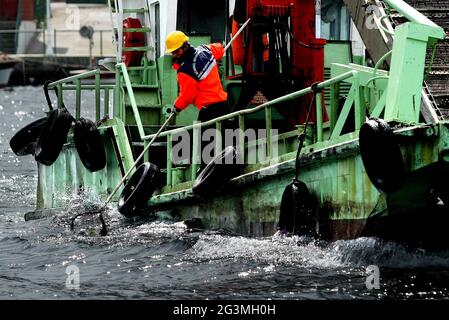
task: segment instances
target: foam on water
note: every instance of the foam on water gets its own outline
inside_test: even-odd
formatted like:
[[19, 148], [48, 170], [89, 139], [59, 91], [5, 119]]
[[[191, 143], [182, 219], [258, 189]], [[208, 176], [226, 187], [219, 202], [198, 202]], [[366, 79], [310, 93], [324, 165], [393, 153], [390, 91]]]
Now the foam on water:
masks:
[[259, 239], [254, 239], [242, 237], [233, 237], [217, 235], [203, 235], [190, 251], [191, 258], [198, 261], [215, 260], [248, 260], [260, 263], [268, 264], [293, 265], [306, 267], [329, 268], [335, 268], [345, 266], [331, 251], [321, 247], [316, 242], [312, 241], [298, 245], [298, 237], [292, 237], [274, 236], [269, 238]]
[[[246, 299], [352, 299], [356, 298], [367, 299], [394, 298], [405, 299], [436, 299], [449, 297], [449, 251], [431, 252], [373, 238], [366, 238], [328, 243], [300, 237], [286, 237], [279, 234], [263, 238], [240, 237], [214, 231], [192, 232], [181, 222], [155, 221], [151, 217], [128, 219], [119, 214], [114, 203], [103, 212], [110, 233], [105, 237], [98, 236], [101, 226], [97, 215], [87, 215], [75, 220], [75, 230], [70, 230], [70, 220], [75, 214], [100, 208], [104, 199], [87, 190], [81, 195], [73, 196], [70, 190], [55, 194], [56, 199], [65, 205], [55, 217], [25, 222], [22, 215], [35, 209], [36, 203], [36, 164], [32, 156], [16, 157], [9, 148], [9, 140], [16, 131], [27, 124], [44, 116], [48, 109], [41, 88], [25, 87], [9, 92], [0, 89], [0, 259], [0, 298], [49, 299], [67, 298], [112, 299], [116, 298], [209, 299], [241, 298]], [[381, 274], [381, 289], [372, 291], [365, 287], [366, 269], [369, 264], [379, 266]], [[66, 268], [72, 265], [78, 266], [81, 274], [81, 289], [76, 291], [65, 288]], [[95, 110], [91, 93], [82, 93], [83, 110]], [[74, 93], [64, 92], [65, 105], [73, 112]]]

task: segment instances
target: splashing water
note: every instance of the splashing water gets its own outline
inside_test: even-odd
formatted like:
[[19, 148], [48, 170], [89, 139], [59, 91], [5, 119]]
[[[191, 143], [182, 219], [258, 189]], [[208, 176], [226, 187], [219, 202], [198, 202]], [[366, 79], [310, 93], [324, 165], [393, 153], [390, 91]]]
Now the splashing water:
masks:
[[[70, 231], [70, 218], [77, 213], [97, 210], [102, 204], [101, 199], [89, 191], [80, 196], [57, 195], [68, 207], [53, 217], [25, 222], [22, 215], [35, 209], [36, 165], [32, 156], [17, 158], [10, 149], [8, 143], [14, 132], [28, 123], [42, 117], [47, 109], [41, 88], [26, 87], [10, 92], [0, 92], [0, 259], [0, 299], [47, 299], [128, 299], [132, 298], [161, 299], [426, 299], [449, 298], [449, 251], [431, 252], [373, 238], [366, 238], [328, 243], [300, 237], [286, 237], [279, 234], [263, 238], [250, 238], [226, 235], [210, 231], [192, 232], [181, 222], [161, 222], [148, 218], [128, 219], [120, 215], [112, 203], [103, 213], [110, 230], [106, 237], [99, 236], [100, 224], [96, 215], [86, 215], [77, 220], [74, 231]], [[380, 268], [380, 288], [372, 291], [366, 287], [366, 270], [371, 264]], [[74, 291], [66, 287], [66, 269], [75, 265], [80, 271], [80, 288]], [[74, 95], [65, 94], [65, 103], [69, 108], [74, 106]], [[87, 96], [86, 102], [94, 101]]]

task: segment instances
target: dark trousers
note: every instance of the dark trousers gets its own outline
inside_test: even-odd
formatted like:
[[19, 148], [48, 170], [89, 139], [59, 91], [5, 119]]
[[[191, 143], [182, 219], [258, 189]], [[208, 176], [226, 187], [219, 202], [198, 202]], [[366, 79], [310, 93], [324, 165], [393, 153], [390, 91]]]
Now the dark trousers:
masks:
[[230, 108], [227, 101], [223, 101], [206, 106], [201, 109], [198, 116], [198, 121], [205, 122], [219, 117], [227, 114], [230, 113]]
[[[205, 122], [222, 116], [230, 113], [230, 108], [227, 101], [223, 101], [206, 106], [201, 109], [198, 116], [198, 121]], [[201, 140], [200, 144], [201, 148], [200, 151], [202, 156], [202, 151], [209, 142]], [[207, 164], [203, 160], [201, 155], [201, 163], [200, 170], [204, 169]], [[200, 137], [202, 137], [204, 131], [208, 128], [203, 126]], [[225, 125], [226, 121], [222, 122], [222, 130], [225, 129]], [[222, 138], [224, 142], [223, 131], [222, 132]]]

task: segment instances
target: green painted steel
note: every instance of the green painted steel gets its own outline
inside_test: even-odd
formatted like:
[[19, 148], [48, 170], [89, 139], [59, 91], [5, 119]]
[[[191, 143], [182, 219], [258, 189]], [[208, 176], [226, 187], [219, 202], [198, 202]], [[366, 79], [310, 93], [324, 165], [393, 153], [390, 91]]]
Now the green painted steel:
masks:
[[[63, 150], [54, 164], [49, 167], [38, 163], [37, 209], [63, 208], [70, 201], [76, 201], [76, 199], [81, 199], [95, 201], [107, 196], [122, 177], [122, 171], [121, 166], [125, 170], [130, 168], [133, 162], [132, 153], [128, 142], [123, 124], [117, 119], [112, 119], [107, 121], [101, 129], [103, 143], [107, 157], [107, 163], [105, 168], [99, 171], [92, 173], [85, 168], [79, 158], [73, 143], [73, 137], [69, 136]], [[117, 200], [117, 196], [113, 199]], [[112, 134], [105, 134], [109, 132]]]
[[434, 22], [430, 20], [418, 11], [411, 6], [405, 2], [400, 0], [384, 0], [385, 3], [389, 6], [394, 9], [399, 13], [410, 21], [416, 23], [420, 24], [424, 26], [436, 27], [439, 28]]
[[[316, 88], [329, 93], [329, 99], [325, 101], [323, 92], [316, 92], [309, 87], [272, 100], [255, 107], [234, 112], [204, 123], [196, 123], [198, 111], [193, 105], [178, 115], [170, 128], [161, 133], [157, 141], [144, 156], [144, 160], [157, 162], [165, 176], [165, 183], [149, 201], [149, 205], [161, 215], [175, 219], [201, 218], [206, 227], [225, 228], [249, 235], [268, 235], [276, 230], [283, 190], [294, 176], [298, 137], [304, 126], [276, 135], [271, 135], [277, 114], [273, 106], [315, 93], [316, 122], [307, 133], [306, 141], [299, 158], [299, 178], [306, 183], [318, 205], [318, 213], [331, 220], [360, 220], [424, 208], [427, 204], [426, 196], [435, 186], [435, 178], [449, 173], [449, 122], [441, 121], [434, 124], [419, 124], [422, 86], [427, 48], [445, 36], [443, 30], [401, 1], [384, 1], [410, 20], [395, 29], [390, 72], [378, 69], [387, 55], [373, 68], [346, 62], [351, 58], [346, 46], [332, 45], [326, 49], [337, 57], [326, 54], [326, 68], [330, 68], [331, 78], [318, 84]], [[106, 121], [99, 127], [107, 156], [106, 168], [96, 173], [88, 172], [79, 160], [70, 134], [57, 162], [51, 166], [39, 165], [37, 208], [51, 208], [63, 206], [65, 201], [75, 195], [87, 195], [91, 192], [103, 199], [134, 164], [133, 148], [146, 147], [161, 125], [169, 116], [168, 111], [178, 93], [176, 73], [172, 68], [171, 57], [165, 56], [153, 62], [143, 57], [141, 65], [128, 68], [122, 63], [116, 64], [115, 85], [102, 84], [99, 69], [50, 83], [50, 87], [58, 88], [58, 108], [62, 105], [65, 90], [76, 90], [76, 118], [81, 115], [81, 90], [95, 90], [95, 120], [109, 114], [109, 92], [113, 89], [113, 102], [112, 119]], [[250, 143], [245, 143], [245, 135], [238, 136], [240, 150], [243, 157], [249, 161], [249, 150], [263, 145], [267, 156], [246, 166], [241, 175], [233, 178], [217, 197], [205, 201], [196, 197], [191, 190], [200, 163], [199, 136], [203, 127], [215, 127], [220, 132], [225, 121], [236, 118], [240, 132], [250, 129], [250, 120], [258, 117], [266, 135]], [[406, 169], [406, 186], [400, 191], [386, 195], [377, 191], [365, 172], [359, 151], [358, 131], [367, 118], [373, 116], [398, 121], [399, 125], [394, 132], [399, 142]], [[188, 131], [193, 151], [187, 163], [173, 163], [173, 136]], [[343, 134], [350, 115], [354, 115], [353, 132]], [[340, 111], [340, 100], [346, 87], [351, 87]], [[216, 154], [221, 151], [222, 137], [215, 140]], [[205, 43], [210, 39], [192, 36], [194, 43]], [[95, 77], [95, 84], [83, 84], [82, 79]], [[329, 115], [329, 122], [324, 122], [322, 115], [324, 108]], [[102, 89], [105, 97], [102, 109], [100, 99]], [[220, 65], [223, 76], [229, 66]], [[142, 9], [131, 9], [134, 13]], [[331, 46], [340, 51], [332, 51]]]
[[[436, 37], [444, 38], [444, 32], [442, 28], [412, 23], [406, 23], [397, 27], [395, 33], [395, 40], [393, 46], [393, 50], [390, 77], [388, 84], [388, 92], [386, 101], [385, 120], [396, 120], [411, 123], [418, 123], [421, 103], [421, 96], [425, 65], [425, 60], [428, 42], [431, 36]], [[441, 34], [438, 34], [438, 29], [441, 29]]]

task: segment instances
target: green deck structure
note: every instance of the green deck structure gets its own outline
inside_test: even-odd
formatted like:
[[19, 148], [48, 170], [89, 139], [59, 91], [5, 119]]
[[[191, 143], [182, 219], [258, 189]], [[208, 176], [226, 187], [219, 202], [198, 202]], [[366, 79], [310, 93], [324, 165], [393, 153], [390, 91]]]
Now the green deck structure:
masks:
[[[427, 209], [432, 201], [427, 198], [435, 187], [435, 180], [449, 178], [449, 122], [425, 123], [422, 116], [421, 101], [427, 49], [445, 37], [445, 31], [402, 1], [385, 0], [387, 5], [409, 20], [395, 28], [393, 51], [383, 58], [391, 57], [390, 71], [381, 70], [382, 60], [373, 68], [351, 63], [346, 44], [330, 43], [334, 47], [325, 58], [330, 73], [328, 79], [318, 85], [315, 91], [308, 87], [257, 106], [241, 110], [202, 124], [193, 124], [197, 116], [196, 108], [191, 107], [180, 115], [159, 137], [156, 143], [145, 156], [145, 161], [154, 162], [163, 170], [165, 185], [158, 189], [149, 202], [150, 210], [165, 219], [181, 220], [200, 218], [206, 228], [225, 228], [241, 234], [257, 236], [273, 234], [277, 229], [282, 193], [294, 176], [296, 151], [302, 126], [293, 131], [270, 134], [253, 143], [266, 146], [265, 160], [246, 166], [242, 174], [232, 179], [216, 197], [205, 200], [195, 196], [191, 188], [197, 176], [197, 163], [173, 164], [170, 150], [173, 146], [173, 136], [180, 132], [189, 132], [194, 138], [199, 134], [200, 126], [212, 125], [218, 128], [231, 119], [242, 132], [249, 128], [249, 119], [259, 119], [263, 129], [270, 133], [278, 113], [274, 107], [280, 103], [315, 94], [317, 122], [312, 125], [305, 145], [300, 156], [300, 178], [308, 187], [316, 203], [316, 231], [333, 239], [347, 239], [364, 235], [370, 220], [385, 217], [408, 219], [407, 213]], [[67, 196], [91, 191], [104, 200], [169, 115], [167, 111], [177, 94], [176, 74], [171, 68], [171, 58], [165, 56], [152, 61], [144, 56], [141, 67], [128, 68], [122, 63], [117, 64], [115, 70], [115, 84], [103, 84], [99, 70], [53, 82], [50, 86], [58, 89], [58, 106], [61, 107], [65, 90], [76, 90], [76, 119], [80, 116], [82, 107], [80, 97], [82, 90], [95, 90], [95, 120], [110, 117], [99, 127], [107, 154], [107, 167], [94, 174], [87, 171], [80, 162], [70, 134], [57, 162], [49, 167], [39, 164], [38, 195], [37, 209], [47, 209], [64, 207]], [[405, 185], [401, 190], [388, 194], [378, 191], [367, 176], [361, 157], [358, 138], [360, 129], [369, 117], [382, 118], [395, 125], [395, 130], [404, 160], [407, 175]], [[86, 85], [80, 80], [93, 76], [96, 84]], [[321, 108], [326, 108], [330, 121], [323, 122]], [[351, 133], [346, 130], [351, 115], [353, 120]], [[243, 143], [245, 155], [254, 146]], [[113, 110], [109, 113], [109, 97], [112, 97]], [[344, 104], [339, 105], [343, 92], [346, 97]], [[271, 147], [277, 144], [278, 148], [273, 153]], [[228, 67], [221, 64], [222, 72]], [[200, 43], [206, 40], [195, 39]]]

